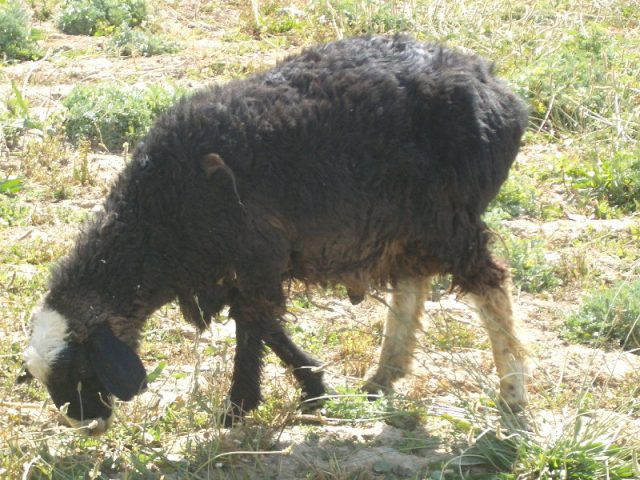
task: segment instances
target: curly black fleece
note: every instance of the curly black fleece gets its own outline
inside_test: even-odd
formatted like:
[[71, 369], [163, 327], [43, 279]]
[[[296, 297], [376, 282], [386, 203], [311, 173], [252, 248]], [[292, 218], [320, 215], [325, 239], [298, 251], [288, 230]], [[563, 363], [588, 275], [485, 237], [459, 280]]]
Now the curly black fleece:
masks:
[[[259, 403], [259, 372], [265, 342], [287, 363], [296, 367], [317, 364], [292, 344], [276, 319], [285, 311], [284, 280], [294, 278], [311, 283], [343, 283], [357, 302], [371, 284], [393, 283], [398, 278], [450, 273], [459, 290], [477, 292], [501, 284], [507, 273], [488, 251], [489, 232], [480, 217], [507, 177], [527, 123], [525, 106], [492, 72], [492, 66], [481, 58], [399, 36], [354, 38], [313, 47], [287, 59], [270, 71], [202, 90], [182, 100], [160, 117], [120, 176], [105, 202], [105, 211], [85, 231], [52, 280], [48, 303], [72, 320], [74, 333], [81, 342], [98, 322], [109, 322], [115, 334], [134, 347], [145, 319], [159, 307], [177, 296], [188, 319], [204, 324], [227, 303], [237, 324], [238, 341], [231, 400], [248, 411]], [[324, 392], [320, 373], [302, 369], [298, 376], [308, 396]], [[217, 170], [214, 161], [227, 166]]]

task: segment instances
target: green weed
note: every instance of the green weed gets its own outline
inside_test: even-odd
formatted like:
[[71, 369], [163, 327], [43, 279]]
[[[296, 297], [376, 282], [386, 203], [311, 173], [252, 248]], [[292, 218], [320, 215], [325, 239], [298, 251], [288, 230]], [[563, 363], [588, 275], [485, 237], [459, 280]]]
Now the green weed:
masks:
[[[640, 444], [636, 437], [625, 437], [622, 433], [628, 420], [625, 407], [618, 412], [587, 408], [592, 398], [586, 391], [582, 391], [569, 411], [561, 418], [555, 419], [556, 424], [553, 433], [540, 434], [540, 420], [515, 416], [498, 408], [485, 408], [468, 405], [454, 415], [446, 413], [442, 417], [451, 422], [455, 433], [463, 437], [470, 445], [461, 454], [445, 463], [438, 479], [465, 479], [488, 478], [499, 480], [572, 480], [629, 479], [636, 478], [640, 473], [636, 455]], [[492, 471], [484, 476], [474, 473], [480, 468]]]
[[582, 304], [578, 311], [567, 318], [564, 325], [565, 337], [571, 341], [594, 344], [599, 346], [603, 344], [618, 345], [630, 349], [640, 348], [640, 280], [622, 282], [609, 287], [589, 292], [583, 297]]
[[560, 285], [560, 280], [556, 266], [545, 257], [545, 243], [538, 239], [521, 239], [508, 235], [503, 241], [496, 241], [497, 250], [502, 258], [508, 258], [511, 269], [514, 285], [524, 291], [533, 293], [551, 290]]
[[47, 265], [61, 257], [67, 251], [69, 244], [38, 240], [32, 241], [25, 241], [7, 247], [0, 252], [0, 263], [16, 264]]
[[168, 53], [176, 53], [181, 49], [176, 42], [166, 40], [159, 35], [140, 28], [133, 28], [127, 25], [122, 25], [116, 29], [109, 41], [107, 47], [109, 50], [120, 56], [150, 56]]
[[53, 15], [58, 3], [58, 0], [28, 0], [28, 3], [36, 19], [41, 22], [49, 20]]
[[17, 178], [11, 178], [0, 181], [0, 194], [8, 195], [12, 195], [22, 190], [23, 188], [23, 183], [21, 179]]
[[41, 138], [37, 138], [27, 142], [20, 154], [21, 162], [20, 166], [22, 174], [27, 178], [39, 183], [47, 196], [60, 200], [71, 197], [73, 192], [73, 185], [80, 183], [74, 177], [73, 173], [69, 167], [73, 162], [74, 154], [69, 147], [60, 136], [45, 135]]
[[341, 374], [362, 378], [373, 363], [377, 339], [371, 332], [363, 329], [350, 329], [338, 333], [338, 351], [336, 355], [336, 360], [340, 366]]
[[367, 395], [356, 389], [338, 386], [336, 389], [336, 394], [327, 400], [323, 407], [323, 413], [329, 417], [336, 418], [358, 422], [378, 420], [386, 417], [389, 413], [387, 399], [381, 398], [374, 401], [369, 401]]
[[0, 123], [1, 133], [0, 140], [3, 140], [9, 149], [14, 149], [19, 146], [19, 141], [28, 130], [35, 130], [41, 133], [44, 129], [44, 124], [33, 116], [31, 112], [28, 100], [23, 96], [22, 92], [15, 82], [11, 81], [11, 94], [6, 101], [6, 110], [0, 113]]
[[60, 13], [57, 20], [58, 26], [64, 33], [75, 35], [103, 35], [112, 33], [118, 27], [123, 26], [135, 27], [141, 25], [147, 18], [147, 7], [146, 0], [127, 0], [123, 1], [111, 0], [65, 0], [60, 8]]
[[112, 82], [107, 82], [95, 85], [82, 85], [75, 87], [72, 91], [62, 102], [66, 109], [64, 117], [64, 126], [66, 134], [70, 141], [76, 144], [86, 139], [94, 146], [102, 146], [110, 151], [121, 151], [124, 143], [133, 145], [141, 138], [157, 116], [176, 100], [180, 93], [175, 89], [153, 86], [146, 88], [124, 85]]
[[430, 346], [440, 351], [449, 351], [473, 348], [484, 348], [488, 347], [486, 340], [479, 343], [477, 331], [470, 325], [453, 317], [445, 311], [440, 312], [434, 312], [429, 315], [429, 323], [428, 332], [423, 341], [424, 346]]
[[306, 25], [305, 13], [292, 5], [288, 5], [284, 2], [270, 1], [263, 4], [256, 19], [256, 24], [257, 30], [253, 33], [264, 33], [274, 35], [282, 34], [293, 31], [303, 29]]
[[538, 200], [538, 191], [528, 178], [521, 176], [514, 178], [514, 172], [502, 187], [498, 195], [489, 207], [490, 210], [495, 209], [499, 209], [506, 213], [508, 217], [517, 217], [525, 215], [535, 217], [540, 216], [540, 204]]
[[88, 141], [82, 141], [78, 146], [78, 158], [76, 162], [74, 162], [73, 175], [74, 180], [81, 185], [85, 185], [93, 183], [93, 179], [90, 170], [89, 154], [90, 142]]
[[39, 31], [30, 27], [28, 14], [19, 1], [15, 0], [9, 0], [0, 3], [0, 60], [4, 61], [11, 60], [33, 60], [41, 57], [43, 53], [37, 42], [42, 37]]
[[26, 224], [28, 218], [31, 211], [31, 209], [22, 202], [15, 198], [8, 197], [7, 195], [0, 195], [0, 227], [6, 227], [22, 225]]
[[410, 31], [415, 28], [414, 20], [407, 14], [403, 4], [395, 1], [387, 2], [372, 0], [339, 0], [328, 2], [320, 7], [316, 14], [321, 17], [329, 19], [341, 36], [350, 36], [366, 34], [380, 34], [394, 32]]
[[[549, 50], [531, 62], [512, 79], [533, 107], [532, 120], [539, 130], [543, 129], [552, 135], [580, 133], [594, 134], [596, 138], [602, 138], [624, 140], [637, 135], [637, 114], [633, 110], [622, 112], [619, 105], [633, 105], [634, 90], [638, 87], [638, 79], [627, 75], [629, 63], [640, 60], [639, 52], [634, 52], [623, 37], [593, 22], [567, 29], [555, 39], [555, 45], [548, 45]], [[616, 120], [612, 125], [608, 119]]]
[[603, 151], [595, 149], [585, 153], [578, 161], [572, 161], [564, 158], [563, 169], [565, 176], [565, 181], [587, 207], [592, 208], [595, 215], [600, 218], [616, 217], [622, 214], [629, 214], [637, 211], [640, 204], [640, 145], [634, 150], [622, 150], [611, 153], [607, 148]]

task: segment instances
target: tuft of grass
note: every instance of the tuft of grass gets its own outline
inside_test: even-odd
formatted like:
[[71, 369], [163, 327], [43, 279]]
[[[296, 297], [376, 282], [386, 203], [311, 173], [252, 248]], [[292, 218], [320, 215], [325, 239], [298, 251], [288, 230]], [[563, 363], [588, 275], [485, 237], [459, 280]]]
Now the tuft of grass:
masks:
[[487, 348], [486, 339], [483, 343], [478, 341], [478, 335], [476, 329], [472, 326], [452, 316], [449, 312], [443, 310], [429, 314], [429, 325], [428, 332], [423, 341], [424, 346], [430, 346], [440, 351], [451, 351], [474, 348]]
[[601, 218], [617, 217], [621, 214], [636, 213], [640, 206], [640, 144], [634, 150], [628, 149], [617, 150], [610, 154], [609, 150], [593, 149], [574, 161], [565, 158], [562, 166], [565, 177], [565, 183], [581, 200], [584, 205], [592, 209], [596, 217]]
[[341, 365], [341, 374], [350, 376], [363, 377], [373, 362], [373, 353], [376, 349], [376, 337], [369, 332], [366, 332], [361, 329], [351, 329], [338, 333], [338, 344], [337, 361]]
[[306, 25], [306, 13], [293, 5], [287, 5], [286, 3], [277, 1], [269, 1], [263, 3], [253, 16], [255, 22], [253, 31], [254, 35], [266, 34], [273, 35], [283, 34], [304, 29]]
[[413, 17], [406, 11], [404, 3], [394, 1], [388, 2], [365, 0], [337, 0], [339, 1], [328, 2], [317, 10], [316, 15], [322, 18], [327, 18], [334, 27], [338, 36], [351, 36], [367, 34], [381, 34], [414, 30], [416, 26]]
[[480, 428], [475, 419], [471, 422], [455, 420], [456, 428], [473, 438], [474, 445], [446, 464], [449, 475], [441, 475], [440, 478], [478, 478], [464, 473], [464, 467], [485, 465], [497, 471], [491, 478], [503, 480], [596, 480], [605, 479], [618, 480], [638, 478], [639, 472], [636, 455], [639, 446], [637, 439], [621, 440], [624, 417], [611, 413], [583, 411], [578, 413], [563, 424], [560, 433], [554, 438], [538, 438], [532, 433], [513, 424], [508, 427], [485, 426]]
[[503, 242], [497, 242], [497, 251], [501, 252], [500, 256], [509, 259], [514, 285], [526, 292], [533, 293], [552, 290], [561, 283], [556, 266], [545, 255], [545, 242], [539, 239], [521, 239], [508, 235]]
[[120, 56], [150, 56], [168, 53], [177, 53], [180, 49], [178, 43], [164, 39], [161, 36], [139, 28], [133, 28], [127, 25], [122, 25], [116, 29], [107, 46], [108, 50]]
[[513, 171], [509, 178], [502, 187], [497, 196], [488, 209], [499, 209], [509, 217], [529, 216], [536, 217], [540, 216], [540, 204], [538, 200], [538, 191], [535, 186], [528, 179], [521, 176], [514, 178]]
[[285, 36], [297, 43], [311, 38], [316, 41], [368, 34], [381, 34], [408, 31], [416, 28], [413, 16], [402, 2], [386, 2], [370, 0], [336, 0], [329, 2], [311, 2], [303, 6], [280, 0], [271, 0], [263, 2], [253, 0], [251, 12], [246, 14], [245, 30], [250, 32], [255, 37], [271, 37]]
[[78, 147], [78, 157], [76, 162], [74, 162], [73, 175], [74, 180], [81, 185], [93, 184], [94, 180], [91, 174], [90, 169], [89, 155], [90, 145], [90, 141], [82, 141]]
[[38, 240], [32, 241], [24, 241], [20, 243], [12, 245], [0, 251], [0, 263], [9, 264], [30, 264], [36, 266], [50, 264], [63, 255], [70, 246], [64, 242], [58, 242]]
[[11, 60], [33, 60], [42, 57], [43, 53], [37, 43], [41, 36], [40, 32], [29, 25], [29, 17], [26, 11], [18, 0], [11, 0], [0, 3], [0, 60], [4, 61]]
[[640, 349], [640, 280], [622, 282], [606, 288], [592, 291], [584, 295], [581, 307], [577, 312], [567, 317], [564, 324], [565, 337], [571, 341], [592, 344], [599, 346], [605, 344], [620, 346], [629, 349]]
[[548, 220], [561, 217], [562, 211], [560, 206], [549, 201], [544, 195], [544, 185], [551, 183], [546, 173], [538, 171], [534, 166], [527, 164], [523, 169], [516, 165], [510, 172], [508, 180], [504, 183], [496, 197], [489, 206], [488, 211], [493, 211], [494, 215], [500, 215], [502, 219], [521, 217], [527, 217]]
[[30, 131], [35, 131], [41, 134], [44, 129], [43, 123], [34, 117], [30, 109], [29, 102], [15, 82], [11, 81], [11, 95], [7, 98], [5, 106], [6, 110], [0, 112], [0, 141], [5, 144], [10, 149], [14, 149], [20, 146], [20, 140], [24, 138], [25, 134]]
[[37, 20], [42, 22], [51, 19], [59, 1], [60, 0], [29, 0], [28, 4], [32, 11], [34, 16]]
[[4, 227], [17, 226], [26, 224], [30, 213], [32, 210], [20, 202], [15, 198], [8, 197], [7, 195], [2, 195], [0, 198], [0, 227]]
[[181, 92], [172, 88], [153, 86], [147, 88], [123, 85], [115, 82], [107, 82], [95, 85], [81, 85], [74, 88], [62, 102], [66, 109], [64, 117], [64, 127], [68, 139], [76, 145], [85, 140], [90, 142], [92, 146], [101, 146], [110, 151], [121, 151], [124, 143], [135, 144], [144, 134], [158, 115], [176, 101]]
[[58, 136], [47, 135], [40, 139], [35, 139], [26, 143], [21, 154], [21, 171], [24, 176], [43, 185], [48, 195], [58, 200], [69, 197], [72, 192], [71, 184], [75, 183], [67, 168], [72, 161], [73, 154], [67, 144]]
[[112, 33], [117, 27], [124, 26], [135, 27], [141, 25], [147, 18], [147, 7], [146, 0], [65, 0], [60, 7], [60, 13], [57, 20], [58, 26], [64, 33], [75, 35], [104, 35]]
[[[543, 130], [554, 136], [578, 133], [593, 135], [597, 138], [624, 141], [638, 134], [638, 125], [632, 121], [638, 115], [633, 110], [622, 112], [620, 105], [633, 105], [638, 79], [627, 75], [629, 65], [640, 60], [640, 53], [633, 49], [625, 38], [613, 29], [604, 28], [598, 21], [591, 20], [579, 25], [569, 26], [554, 38], [554, 45], [546, 47], [545, 54], [528, 63], [515, 76], [513, 80], [518, 90], [532, 105], [532, 119], [538, 130]], [[607, 119], [617, 119], [612, 125]]]
[[370, 402], [367, 395], [362, 393], [360, 390], [349, 387], [337, 386], [335, 395], [333, 395], [327, 400], [322, 409], [324, 414], [329, 417], [342, 419], [351, 421], [355, 423], [382, 419], [386, 418], [389, 414], [390, 405], [387, 398], [380, 398]]

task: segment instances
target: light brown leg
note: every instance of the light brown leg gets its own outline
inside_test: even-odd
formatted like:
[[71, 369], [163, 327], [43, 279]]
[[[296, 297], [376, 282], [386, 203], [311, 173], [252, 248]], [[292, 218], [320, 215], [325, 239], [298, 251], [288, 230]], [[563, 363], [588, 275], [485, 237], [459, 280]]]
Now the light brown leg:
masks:
[[479, 315], [488, 332], [492, 347], [497, 372], [500, 378], [500, 395], [503, 401], [515, 412], [522, 410], [527, 403], [526, 383], [529, 372], [526, 350], [517, 336], [513, 315], [510, 295], [506, 286], [492, 288], [488, 288], [481, 294], [469, 294], [478, 309]]
[[408, 372], [413, 355], [416, 339], [416, 332], [420, 326], [420, 320], [424, 307], [424, 303], [430, 278], [407, 278], [398, 281], [391, 296], [389, 308], [384, 328], [384, 334], [379, 362], [376, 371], [364, 384], [363, 390], [373, 393], [390, 391], [394, 381], [402, 377]]

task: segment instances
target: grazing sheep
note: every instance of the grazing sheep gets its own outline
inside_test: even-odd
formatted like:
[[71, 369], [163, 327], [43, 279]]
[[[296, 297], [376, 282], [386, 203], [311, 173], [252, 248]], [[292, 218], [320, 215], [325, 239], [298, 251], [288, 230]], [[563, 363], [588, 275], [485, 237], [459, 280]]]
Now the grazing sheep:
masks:
[[394, 286], [378, 369], [365, 385], [367, 392], [387, 391], [409, 366], [428, 280], [435, 274], [451, 274], [454, 287], [474, 300], [490, 336], [503, 400], [515, 411], [525, 405], [526, 356], [515, 332], [506, 269], [488, 252], [489, 232], [480, 217], [507, 177], [528, 119], [522, 102], [493, 74], [491, 65], [476, 57], [399, 36], [354, 38], [310, 48], [263, 73], [196, 92], [160, 116], [109, 193], [103, 210], [82, 233], [70, 255], [57, 266], [42, 305], [33, 315], [31, 341], [24, 354], [28, 372], [46, 385], [57, 407], [65, 406], [70, 423], [98, 435], [111, 424], [113, 397], [128, 401], [145, 387], [146, 372], [136, 352], [145, 320], [159, 307], [177, 297], [187, 319], [203, 328], [225, 304], [236, 323], [237, 345], [230, 398], [235, 416], [255, 408], [260, 400], [260, 374], [265, 344], [293, 369], [307, 398], [322, 395], [325, 389], [317, 363], [293, 344], [279, 322], [286, 308], [282, 282], [293, 278], [312, 284], [344, 284], [353, 303], [360, 301], [371, 284]]

